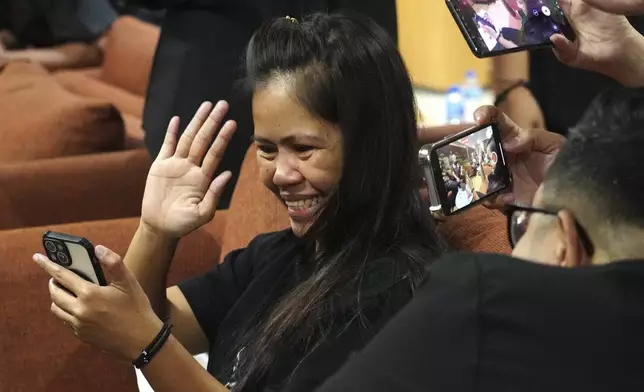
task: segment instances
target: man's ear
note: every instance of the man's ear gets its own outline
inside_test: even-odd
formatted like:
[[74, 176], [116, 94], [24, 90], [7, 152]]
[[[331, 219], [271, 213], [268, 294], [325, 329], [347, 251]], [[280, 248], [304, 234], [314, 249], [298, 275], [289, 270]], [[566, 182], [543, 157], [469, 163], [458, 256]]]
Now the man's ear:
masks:
[[576, 221], [571, 212], [566, 210], [561, 210], [557, 215], [557, 226], [559, 238], [558, 245], [560, 247], [556, 252], [558, 264], [563, 267], [577, 267], [585, 264], [586, 257], [584, 249], [582, 247]]

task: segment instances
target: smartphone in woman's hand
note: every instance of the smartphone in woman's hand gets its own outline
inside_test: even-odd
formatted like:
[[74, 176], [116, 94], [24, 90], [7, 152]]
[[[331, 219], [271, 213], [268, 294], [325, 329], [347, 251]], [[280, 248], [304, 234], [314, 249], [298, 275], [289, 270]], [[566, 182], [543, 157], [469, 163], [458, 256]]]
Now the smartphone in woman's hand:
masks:
[[94, 248], [90, 241], [84, 238], [62, 233], [47, 231], [43, 236], [43, 245], [45, 253], [50, 260], [63, 267], [75, 273], [84, 279], [93, 283], [103, 286], [107, 285], [103, 271], [98, 260], [95, 255]]

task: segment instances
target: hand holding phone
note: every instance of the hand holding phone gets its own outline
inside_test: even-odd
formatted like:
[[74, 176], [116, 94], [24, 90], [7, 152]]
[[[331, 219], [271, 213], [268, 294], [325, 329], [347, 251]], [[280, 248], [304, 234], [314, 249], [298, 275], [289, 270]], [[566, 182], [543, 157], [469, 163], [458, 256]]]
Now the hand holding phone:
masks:
[[[153, 346], [151, 343], [165, 324], [155, 313], [146, 294], [134, 275], [127, 267], [119, 255], [104, 247], [94, 248], [87, 239], [67, 234], [48, 231], [43, 236], [42, 240], [46, 255], [35, 254], [33, 259], [51, 278], [48, 285], [51, 311], [67, 327], [72, 329], [76, 337], [105, 351], [116, 355], [123, 360], [132, 361], [141, 357], [150, 358], [145, 348]], [[111, 278], [108, 286], [100, 264], [109, 269]]]
[[45, 253], [50, 260], [67, 269], [75, 273], [84, 279], [98, 285], [105, 286], [107, 283], [102, 269], [99, 262], [94, 253], [94, 247], [89, 240], [84, 238], [62, 233], [47, 231], [43, 236], [42, 240]]
[[425, 175], [432, 209], [446, 216], [452, 215], [478, 204], [511, 188], [512, 178], [506, 163], [503, 149], [501, 145], [501, 135], [496, 123], [492, 122], [465, 130], [436, 143], [424, 145], [419, 152], [419, 159]]
[[562, 34], [572, 41], [575, 37], [575, 33], [562, 10], [557, 0], [446, 0], [446, 4], [474, 55], [480, 58], [490, 57], [525, 50], [529, 50], [551, 46], [550, 37], [555, 34]]
[[500, 109], [493, 106], [485, 106], [480, 108], [475, 112], [474, 116], [479, 124], [494, 122], [499, 131], [506, 164], [512, 178], [512, 185], [511, 192], [505, 193], [499, 193], [487, 199], [486, 205], [492, 208], [499, 208], [509, 203], [528, 205], [532, 203], [536, 192], [543, 180], [550, 165], [554, 160], [558, 152], [566, 139], [561, 135], [540, 129], [528, 128], [521, 128]]

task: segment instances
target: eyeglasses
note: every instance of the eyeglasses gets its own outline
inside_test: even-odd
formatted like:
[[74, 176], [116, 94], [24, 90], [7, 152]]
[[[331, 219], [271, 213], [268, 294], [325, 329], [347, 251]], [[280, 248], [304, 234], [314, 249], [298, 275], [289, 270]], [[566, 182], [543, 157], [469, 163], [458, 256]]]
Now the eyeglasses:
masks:
[[[507, 229], [511, 246], [514, 248], [521, 238], [526, 232], [532, 215], [536, 213], [556, 217], [559, 211], [553, 211], [537, 208], [510, 204], [504, 207], [504, 212], [508, 218]], [[576, 221], [575, 222], [581, 244], [589, 257], [594, 254], [594, 246], [586, 230]]]

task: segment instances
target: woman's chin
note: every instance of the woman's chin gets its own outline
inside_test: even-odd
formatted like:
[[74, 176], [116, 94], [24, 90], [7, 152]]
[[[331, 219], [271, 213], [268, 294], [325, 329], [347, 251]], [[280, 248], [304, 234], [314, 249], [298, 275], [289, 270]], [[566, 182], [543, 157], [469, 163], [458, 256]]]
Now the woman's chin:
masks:
[[311, 226], [313, 222], [307, 221], [301, 221], [295, 220], [291, 218], [290, 221], [290, 225], [293, 232], [296, 236], [300, 237], [304, 236]]

